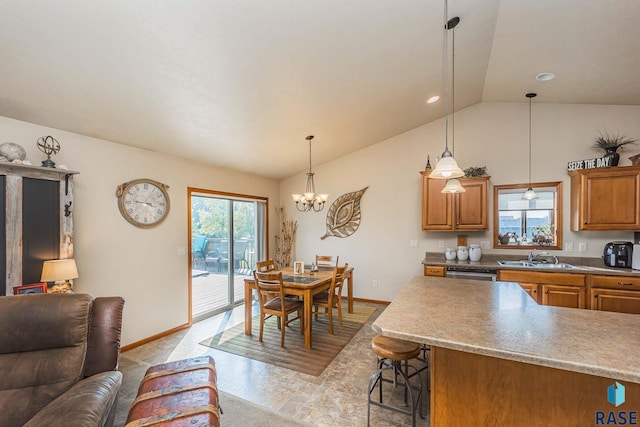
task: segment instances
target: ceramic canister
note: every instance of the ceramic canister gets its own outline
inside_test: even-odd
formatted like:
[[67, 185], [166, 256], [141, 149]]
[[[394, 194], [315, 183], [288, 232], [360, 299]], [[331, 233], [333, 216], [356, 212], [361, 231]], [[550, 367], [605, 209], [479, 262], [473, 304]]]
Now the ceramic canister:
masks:
[[458, 246], [457, 251], [457, 256], [458, 260], [463, 261], [467, 260], [468, 258], [469, 253], [468, 252], [468, 248], [465, 246]]
[[469, 260], [472, 261], [479, 261], [481, 258], [482, 254], [481, 247], [477, 244], [471, 244], [469, 247]]
[[445, 258], [448, 260], [455, 260], [456, 258], [456, 250], [453, 248], [446, 248], [445, 254]]

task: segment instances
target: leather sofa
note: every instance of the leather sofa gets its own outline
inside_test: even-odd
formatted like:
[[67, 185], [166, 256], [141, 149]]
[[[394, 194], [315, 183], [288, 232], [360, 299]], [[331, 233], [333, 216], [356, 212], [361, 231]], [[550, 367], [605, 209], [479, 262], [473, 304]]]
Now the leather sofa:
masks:
[[118, 370], [122, 316], [124, 301], [121, 297], [102, 297], [94, 298], [85, 294], [32, 294], [0, 297], [0, 426], [6, 427], [19, 426], [40, 427], [71, 426], [75, 427], [112, 426], [114, 420], [117, 394], [122, 382], [122, 375]]

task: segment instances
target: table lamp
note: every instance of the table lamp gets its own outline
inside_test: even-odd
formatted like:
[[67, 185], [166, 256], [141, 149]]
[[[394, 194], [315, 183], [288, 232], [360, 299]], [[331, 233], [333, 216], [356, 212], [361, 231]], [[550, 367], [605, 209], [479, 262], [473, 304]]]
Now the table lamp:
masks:
[[73, 259], [64, 259], [60, 260], [49, 260], [44, 262], [42, 271], [41, 280], [43, 282], [54, 282], [54, 284], [48, 292], [53, 293], [71, 293], [73, 288], [72, 279], [79, 278], [75, 260]]

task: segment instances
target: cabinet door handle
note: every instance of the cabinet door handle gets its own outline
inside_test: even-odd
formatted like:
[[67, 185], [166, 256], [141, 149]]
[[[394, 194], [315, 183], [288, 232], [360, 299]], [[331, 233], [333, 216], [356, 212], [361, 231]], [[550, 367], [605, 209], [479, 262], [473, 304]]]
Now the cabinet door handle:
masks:
[[545, 290], [545, 292], [543, 293], [548, 294], [549, 292], [549, 290]]
[[631, 286], [634, 284], [632, 283], [619, 282], [616, 284], [621, 285], [627, 286]]
[[594, 298], [598, 298], [599, 296], [599, 294], [595, 294], [594, 297]]

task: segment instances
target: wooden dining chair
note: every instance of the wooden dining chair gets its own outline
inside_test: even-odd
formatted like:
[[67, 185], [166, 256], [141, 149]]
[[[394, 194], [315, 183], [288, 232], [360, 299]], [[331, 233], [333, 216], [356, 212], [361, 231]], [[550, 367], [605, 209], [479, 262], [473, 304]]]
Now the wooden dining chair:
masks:
[[[260, 328], [259, 341], [263, 342], [263, 333], [265, 320], [273, 316], [278, 317], [278, 328], [281, 329], [281, 346], [284, 347], [285, 335], [285, 328], [292, 322], [296, 320], [300, 320], [300, 334], [304, 333], [303, 301], [297, 299], [289, 298], [284, 295], [284, 288], [282, 272], [273, 272], [261, 273], [254, 270], [254, 278], [260, 306]], [[297, 316], [289, 320], [288, 315], [293, 312], [297, 312]]]
[[[313, 296], [313, 308], [312, 313], [317, 320], [317, 315], [322, 315], [328, 317], [329, 329], [330, 333], [334, 335], [333, 326], [333, 308], [337, 308], [338, 314], [338, 322], [341, 327], [342, 325], [342, 308], [341, 297], [344, 280], [344, 273], [348, 268], [348, 264], [346, 264], [342, 267], [335, 267], [334, 270], [330, 287], [327, 291], [321, 292]], [[324, 308], [324, 311], [320, 311], [320, 308]]]
[[316, 266], [334, 267], [338, 267], [338, 262], [339, 256], [338, 256], [316, 255]]
[[260, 272], [261, 273], [268, 272], [276, 270], [275, 261], [272, 259], [268, 259], [268, 260], [256, 262], [256, 271]]

